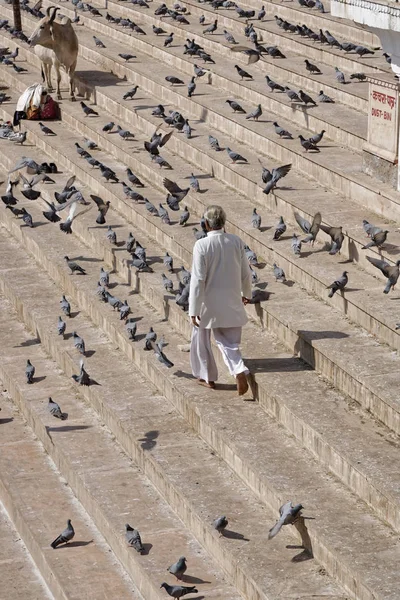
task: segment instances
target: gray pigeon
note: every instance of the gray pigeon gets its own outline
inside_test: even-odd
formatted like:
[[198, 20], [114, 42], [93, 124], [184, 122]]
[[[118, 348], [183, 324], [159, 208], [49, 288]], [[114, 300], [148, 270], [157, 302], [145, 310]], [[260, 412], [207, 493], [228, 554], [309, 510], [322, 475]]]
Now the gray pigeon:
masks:
[[281, 236], [285, 233], [287, 228], [282, 216], [280, 216], [279, 220], [275, 228], [273, 239], [275, 240], [279, 240]]
[[137, 323], [133, 320], [135, 319], [128, 319], [125, 326], [127, 332], [130, 340], [134, 340], [136, 334], [137, 328]]
[[139, 531], [133, 528], [128, 524], [126, 524], [126, 530], [125, 537], [127, 542], [129, 546], [133, 547], [137, 552], [141, 554], [144, 552], [144, 548], [141, 539]]
[[66, 324], [62, 319], [60, 315], [58, 318], [58, 323], [57, 327], [58, 331], [58, 335], [62, 335], [64, 338], [64, 334], [66, 329]]
[[207, 233], [203, 231], [198, 230], [198, 228], [194, 227], [192, 228], [196, 241], [200, 240], [206, 237], [207, 237]]
[[285, 504], [281, 506], [279, 510], [280, 516], [279, 520], [276, 523], [270, 530], [268, 535], [268, 539], [271, 539], [276, 536], [284, 525], [293, 524], [298, 517], [301, 516], [301, 511], [303, 506], [300, 504], [293, 506], [291, 500]]
[[313, 144], [318, 144], [322, 139], [325, 132], [325, 130], [321, 130], [321, 132], [316, 134], [308, 139]]
[[200, 192], [200, 185], [198, 179], [193, 175], [195, 174], [191, 173], [190, 183], [190, 187], [194, 190], [193, 191], [197, 193]]
[[253, 119], [257, 121], [262, 114], [262, 110], [261, 105], [260, 103], [253, 111], [246, 116], [246, 119]]
[[289, 139], [293, 139], [292, 134], [288, 131], [281, 127], [279, 125], [277, 122], [275, 122], [273, 123], [276, 134], [281, 138]]
[[336, 78], [339, 83], [343, 84], [347, 83], [345, 81], [345, 76], [343, 72], [341, 71], [336, 67], [335, 68]]
[[188, 587], [182, 586], [172, 586], [164, 582], [163, 582], [160, 587], [160, 588], [164, 588], [168, 594], [170, 596], [174, 598], [179, 598], [178, 599], [188, 594], [193, 593], [198, 593], [198, 591], [195, 586]]
[[108, 229], [106, 235], [107, 238], [111, 244], [116, 245], [117, 243], [117, 236], [115, 231], [113, 231], [111, 226], [108, 226]]
[[319, 94], [317, 98], [318, 102], [323, 103], [335, 103], [335, 101], [321, 90], [320, 90]]
[[29, 359], [28, 358], [25, 372], [28, 385], [33, 383], [33, 379], [35, 372], [35, 368], [31, 363]]
[[67, 527], [51, 544], [51, 548], [55, 549], [60, 545], [65, 543], [66, 544], [74, 538], [75, 532], [70, 519], [67, 522]]
[[90, 380], [89, 376], [84, 367], [84, 363], [81, 359], [80, 366], [80, 371], [79, 375], [72, 375], [73, 380], [78, 383], [81, 385], [89, 386], [90, 384]]
[[182, 264], [180, 274], [181, 272], [182, 281], [184, 285], [188, 285], [189, 284], [191, 279], [191, 275], [190, 271], [186, 270]]
[[257, 266], [258, 264], [256, 253], [252, 250], [246, 245], [244, 248], [246, 256], [250, 265]]
[[367, 249], [375, 246], [379, 248], [386, 242], [387, 236], [389, 232], [388, 230], [381, 230], [371, 235], [371, 241], [367, 244], [362, 247], [362, 249]]
[[382, 231], [382, 229], [370, 223], [365, 219], [363, 221], [363, 228], [366, 233], [368, 237], [370, 237], [376, 233], [377, 233], [380, 231]]
[[273, 265], [273, 269], [275, 280], [283, 283], [287, 281], [286, 280], [285, 274], [282, 268], [280, 268], [275, 262]]
[[177, 562], [170, 566], [167, 570], [172, 574], [178, 579], [181, 580], [183, 575], [187, 569], [186, 562], [186, 558], [182, 556], [182, 557], [179, 558]]
[[186, 284], [186, 285], [181, 282], [179, 282], [179, 288], [177, 292], [176, 293], [175, 300], [176, 304], [182, 308], [186, 311], [188, 310], [189, 299], [190, 285], [191, 284]]
[[71, 274], [77, 272], [84, 275], [86, 274], [86, 271], [79, 265], [75, 262], [71, 260], [70, 260], [68, 256], [64, 256], [65, 261], [66, 259], [67, 264], [71, 271]]
[[366, 256], [367, 260], [373, 265], [380, 270], [385, 277], [387, 277], [387, 282], [384, 291], [385, 295], [389, 293], [391, 289], [394, 290], [394, 289], [399, 277], [400, 267], [400, 259], [394, 264], [396, 265], [391, 265], [385, 261], [372, 257]]
[[67, 300], [64, 294], [62, 297], [62, 300], [60, 301], [61, 307], [62, 310], [65, 315], [69, 317], [71, 316], [71, 309], [70, 304]]
[[335, 293], [340, 290], [341, 291], [344, 289], [348, 282], [348, 272], [344, 271], [341, 276], [341, 277], [336, 280], [329, 286], [326, 288], [331, 290], [328, 296], [330, 298], [332, 298]]
[[144, 350], [149, 351], [152, 349], [151, 342], [156, 342], [157, 338], [157, 333], [153, 331], [155, 330], [151, 326], [150, 329], [145, 338], [145, 345]]
[[62, 420], [66, 420], [68, 416], [67, 414], [62, 412], [60, 406], [54, 401], [53, 401], [51, 397], [49, 397], [48, 402], [48, 409], [51, 415]]
[[159, 344], [152, 341], [151, 340], [150, 344], [156, 355], [158, 360], [162, 363], [169, 368], [171, 368], [175, 365], [167, 358], [162, 349], [163, 346], [160, 340]]
[[317, 212], [314, 216], [312, 223], [311, 223], [296, 212], [294, 212], [295, 219], [303, 231], [303, 232], [307, 234], [306, 238], [302, 239], [302, 243], [306, 243], [311, 242], [312, 245], [314, 245], [315, 240], [320, 228], [321, 220], [321, 213]]
[[190, 216], [190, 214], [187, 206], [185, 206], [183, 211], [180, 217], [179, 223], [181, 226], [185, 226]]
[[236, 164], [237, 161], [248, 163], [247, 159], [242, 156], [239, 154], [233, 151], [228, 147], [226, 147], [226, 150], [233, 164]]
[[253, 228], [260, 229], [261, 225], [261, 217], [257, 212], [256, 208], [254, 208], [253, 211], [251, 220], [252, 226]]
[[344, 235], [342, 232], [342, 226], [337, 227], [333, 227], [327, 226], [320, 224], [320, 229], [326, 233], [330, 236], [332, 240], [332, 244], [330, 249], [329, 254], [334, 255], [340, 252], [344, 239]]
[[162, 277], [163, 285], [166, 291], [172, 293], [173, 291], [173, 284], [172, 280], [168, 279], [164, 273], [161, 274]]
[[99, 279], [100, 283], [102, 286], [107, 288], [109, 285], [109, 274], [107, 271], [106, 272], [102, 266], [100, 272], [100, 277]]
[[293, 233], [293, 236], [291, 242], [291, 247], [295, 255], [296, 256], [300, 257], [301, 253], [301, 247], [302, 243], [301, 241], [295, 233]]
[[85, 355], [85, 343], [83, 339], [74, 331], [73, 334], [73, 339], [75, 348], [83, 355]]
[[215, 529], [221, 534], [219, 535], [223, 535], [223, 533], [228, 524], [228, 519], [223, 515], [214, 520], [212, 524], [214, 528]]
[[173, 259], [169, 254], [167, 251], [163, 259], [163, 263], [166, 267], [169, 272], [173, 272]]

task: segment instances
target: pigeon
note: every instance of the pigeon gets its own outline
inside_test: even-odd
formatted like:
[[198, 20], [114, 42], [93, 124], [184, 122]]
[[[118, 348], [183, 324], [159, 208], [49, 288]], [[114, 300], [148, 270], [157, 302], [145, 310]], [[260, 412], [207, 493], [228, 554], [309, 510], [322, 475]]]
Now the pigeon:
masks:
[[182, 279], [182, 281], [184, 285], [188, 285], [190, 283], [191, 275], [190, 271], [188, 271], [183, 267], [185, 266], [181, 266], [181, 270], [180, 271]]
[[285, 91], [285, 88], [271, 79], [270, 79], [268, 75], [265, 76], [265, 77], [267, 84], [270, 88], [273, 93], [275, 90], [283, 92]]
[[131, 312], [131, 310], [127, 302], [127, 300], [125, 300], [123, 304], [119, 307], [120, 319], [121, 320], [125, 320]]
[[105, 178], [107, 182], [110, 180], [114, 181], [116, 183], [120, 182], [113, 170], [108, 167], [105, 166], [100, 163], [99, 168], [100, 166], [101, 176]]
[[349, 52], [353, 51], [357, 47], [354, 43], [350, 42], [345, 42], [341, 43], [341, 49], [345, 51], [345, 52]]
[[135, 137], [135, 135], [128, 130], [122, 129], [120, 125], [117, 125], [117, 132], [120, 137], [125, 140], [128, 140]]
[[251, 220], [252, 226], [252, 227], [257, 229], [259, 230], [261, 226], [261, 217], [257, 212], [256, 208], [254, 208], [253, 211]]
[[173, 33], [170, 33], [166, 39], [165, 37], [164, 43], [164, 47], [166, 47], [170, 46], [173, 42]]
[[322, 139], [325, 132], [325, 130], [321, 130], [321, 132], [309, 138], [309, 140], [312, 144], [317, 145]]
[[185, 205], [184, 210], [180, 217], [179, 224], [179, 225], [184, 226], [185, 226], [190, 216], [187, 205], [186, 207]]
[[70, 519], [67, 522], [67, 527], [51, 544], [51, 548], [55, 549], [60, 545], [65, 543], [66, 544], [70, 541], [72, 540], [75, 535], [75, 532]]
[[286, 57], [279, 49], [277, 46], [270, 46], [266, 48], [266, 49], [269, 55], [274, 58], [280, 58], [285, 59]]
[[279, 519], [273, 527], [269, 530], [268, 539], [274, 538], [279, 532], [284, 525], [293, 524], [297, 518], [301, 516], [301, 511], [303, 507], [301, 504], [293, 505], [291, 501], [290, 501], [280, 507], [279, 511], [280, 515]]
[[356, 48], [354, 50], [355, 52], [360, 58], [368, 54], [375, 54], [375, 52], [363, 46], [356, 46]]
[[[27, 132], [25, 131], [23, 132], [16, 132], [9, 135], [7, 139], [12, 142], [21, 144], [21, 147], [23, 144], [26, 140], [27, 136]], [[0, 103], [1, 105], [1, 100]]]
[[111, 226], [108, 226], [106, 236], [110, 243], [110, 244], [115, 245], [117, 245], [117, 236], [115, 231], [113, 231]]
[[264, 8], [264, 5], [262, 5], [261, 10], [258, 12], [257, 17], [258, 20], [261, 21], [264, 19], [266, 12]]
[[199, 18], [199, 24], [202, 25], [205, 23], [205, 16], [203, 13]]
[[292, 102], [301, 102], [301, 101], [297, 93], [293, 90], [286, 86], [285, 86], [284, 90], [287, 95]]
[[273, 265], [273, 270], [274, 276], [276, 281], [279, 281], [283, 283], [287, 281], [286, 280], [285, 274], [282, 268], [280, 268], [275, 262]]
[[147, 198], [145, 201], [145, 206], [149, 213], [154, 216], [159, 216], [158, 210], [156, 208]]
[[176, 291], [175, 301], [177, 305], [181, 307], [184, 311], [187, 311], [189, 306], [189, 300], [190, 284], [186, 284], [186, 285], [181, 282], [179, 282], [179, 288], [177, 292]]
[[357, 79], [359, 81], [365, 81], [366, 77], [367, 76], [363, 73], [354, 73], [350, 75], [350, 79]]
[[62, 335], [64, 339], [64, 335], [66, 328], [66, 324], [62, 319], [60, 315], [58, 318], [57, 330], [58, 328], [58, 335]]
[[166, 31], [165, 31], [161, 28], [153, 25], [152, 28], [154, 34], [158, 36], [166, 33]]
[[85, 343], [82, 337], [80, 337], [74, 330], [73, 335], [73, 339], [75, 348], [83, 355], [85, 355]]
[[106, 223], [106, 221], [105, 217], [109, 209], [110, 204], [110, 200], [105, 202], [98, 196], [91, 194], [90, 196], [92, 200], [96, 203], [98, 210], [98, 215], [96, 219], [96, 223], [101, 224], [101, 225]]
[[86, 105], [82, 100], [80, 103], [80, 104], [83, 111], [86, 117], [91, 115], [95, 116], [99, 116], [99, 113], [90, 107]]
[[207, 232], [201, 231], [199, 230], [195, 227], [193, 227], [192, 230], [196, 240], [200, 240], [206, 237], [207, 237]]
[[262, 192], [268, 195], [272, 190], [276, 188], [278, 181], [287, 175], [291, 169], [292, 165], [291, 163], [286, 165], [283, 165], [277, 168], [273, 168], [271, 172], [263, 166], [262, 179], [266, 186]]
[[348, 272], [344, 271], [341, 276], [330, 285], [326, 288], [331, 290], [328, 296], [331, 299], [338, 290], [343, 291], [348, 282]]
[[160, 202], [158, 212], [161, 219], [163, 223], [167, 225], [171, 225], [171, 221], [167, 210], [165, 209], [161, 203]]
[[382, 229], [370, 223], [366, 220], [364, 218], [363, 223], [363, 228], [365, 232], [366, 232], [368, 237], [370, 237], [375, 234], [381, 231], [382, 231]]
[[214, 528], [215, 529], [221, 534], [219, 535], [223, 535], [224, 531], [228, 524], [228, 520], [225, 516], [221, 516], [214, 520], [212, 524]]
[[196, 88], [195, 80], [195, 76], [194, 75], [191, 79], [191, 80], [188, 85], [188, 97], [191, 98]]
[[80, 385], [89, 386], [90, 384], [90, 380], [89, 376], [84, 367], [84, 363], [81, 359], [80, 366], [80, 371], [79, 375], [74, 374], [72, 377], [76, 383], [79, 383]]
[[157, 333], [155, 332], [154, 331], [153, 327], [150, 327], [149, 331], [146, 335], [145, 340], [145, 345], [144, 350], [149, 351], [152, 349], [151, 342], [156, 342], [157, 338]]
[[145, 186], [144, 185], [138, 177], [134, 174], [130, 168], [127, 168], [126, 171], [129, 182], [134, 186], [143, 188]]
[[89, 138], [84, 138], [84, 143], [86, 147], [90, 150], [93, 150], [98, 149], [98, 145], [94, 142], [93, 141], [88, 139]]
[[257, 283], [258, 283], [258, 276], [255, 270], [249, 265], [250, 270], [251, 274], [252, 280], [253, 285]]
[[254, 251], [250, 249], [246, 244], [245, 247], [244, 246], [246, 256], [250, 265], [258, 266], [258, 262], [257, 257]]
[[296, 233], [293, 233], [293, 236], [291, 242], [291, 247], [296, 257], [301, 255], [301, 247], [302, 243], [298, 236], [297, 237]]
[[156, 356], [159, 361], [169, 368], [172, 368], [174, 365], [166, 356], [162, 350], [163, 346], [162, 340], [159, 341], [161, 342], [156, 343], [152, 341], [150, 341], [151, 348], [153, 349]]
[[221, 151], [223, 150], [219, 145], [218, 139], [214, 137], [210, 135], [209, 134], [208, 139], [209, 143], [212, 149], [216, 151]]
[[172, 84], [170, 85], [183, 85], [184, 83], [184, 81], [174, 76], [166, 76], [165, 79], [168, 82]]
[[139, 554], [143, 554], [144, 550], [139, 531], [133, 528], [128, 524], [125, 525], [126, 529], [125, 538], [129, 546], [133, 547]]
[[305, 93], [301, 90], [299, 90], [299, 96], [302, 102], [307, 105], [310, 104], [317, 106], [316, 102], [307, 94]]
[[106, 47], [102, 41], [94, 35], [92, 36], [95, 42], [96, 47], [105, 48], [107, 48]]
[[294, 215], [296, 220], [303, 232], [307, 234], [307, 237], [302, 240], [302, 243], [306, 243], [310, 242], [313, 246], [317, 235], [320, 228], [321, 220], [321, 214], [322, 213], [318, 212], [314, 215], [312, 223], [307, 220], [299, 215], [300, 214], [294, 211]]
[[384, 260], [376, 259], [377, 258], [366, 256], [367, 260], [373, 265], [380, 270], [385, 277], [387, 277], [387, 282], [384, 291], [385, 295], [389, 293], [392, 288], [393, 291], [398, 280], [400, 271], [400, 259], [394, 264], [396, 265], [391, 265]]
[[173, 564], [169, 567], [168, 567], [167, 571], [175, 576], [177, 579], [182, 580], [183, 575], [187, 569], [186, 560], [186, 558], [182, 556]]
[[188, 594], [195, 593], [199, 593], [195, 586], [187, 587], [189, 586], [172, 586], [164, 582], [163, 582], [160, 587], [165, 589], [169, 596], [176, 598], [180, 598]]
[[119, 310], [119, 308], [123, 305], [122, 301], [117, 298], [109, 293], [107, 290], [105, 293], [106, 301], [111, 305], [115, 312], [116, 309]]
[[15, 71], [19, 74], [20, 74], [24, 72], [28, 72], [28, 70], [20, 66], [18, 66], [14, 63], [12, 63], [12, 66]]
[[279, 124], [275, 121], [274, 123], [273, 121], [274, 128], [276, 133], [280, 138], [293, 139], [292, 135], [290, 132], [279, 126]]
[[[184, 199], [190, 190], [190, 187], [182, 189], [173, 181], [167, 178], [163, 178], [163, 184], [164, 186], [175, 201], [178, 203]], [[169, 206], [172, 208], [171, 204], [167, 201]], [[173, 208], [174, 211], [178, 209]], [[179, 210], [179, 205], [178, 208]]]
[[102, 131], [109, 133], [111, 132], [114, 127], [115, 123], [113, 122], [108, 122], [102, 129]]
[[66, 259], [67, 264], [71, 271], [71, 274], [75, 273], [73, 272], [78, 272], [84, 275], [86, 274], [86, 271], [79, 265], [75, 262], [71, 260], [70, 260], [68, 256], [64, 256], [65, 261]]
[[136, 94], [139, 87], [140, 86], [136, 85], [128, 91], [123, 95], [123, 100], [132, 99], [135, 95]]
[[321, 74], [321, 70], [314, 64], [305, 59], [306, 69], [306, 70], [312, 74], [314, 73], [317, 74]]
[[172, 273], [173, 271], [173, 259], [169, 254], [167, 251], [163, 259], [163, 263], [167, 270]]
[[213, 23], [208, 27], [204, 30], [203, 29], [203, 34], [213, 34], [217, 29], [218, 25], [218, 21], [216, 18]]
[[340, 71], [336, 66], [335, 68], [336, 78], [339, 83], [343, 84], [347, 83], [345, 81], [345, 77], [344, 73]]
[[335, 101], [330, 97], [323, 92], [323, 90], [320, 90], [319, 94], [317, 97], [318, 102], [323, 103], [335, 103]]
[[228, 43], [233, 44], [237, 44], [237, 42], [234, 37], [231, 33], [224, 29], [223, 32], [225, 38]]
[[285, 233], [287, 228], [282, 216], [280, 216], [279, 220], [275, 228], [273, 239], [275, 240], [279, 240], [281, 236]]
[[252, 75], [251, 75], [240, 67], [241, 66], [235, 65], [235, 69], [236, 69], [238, 74], [241, 78], [241, 80], [246, 79], [253, 79]]
[[320, 149], [314, 144], [309, 140], [307, 140], [301, 135], [299, 135], [300, 142], [302, 146], [305, 150], [306, 152], [310, 150], [318, 152], [320, 152]]
[[[27, 212], [25, 208], [22, 208], [21, 210], [22, 212], [21, 217], [22, 215], [22, 219], [25, 225], [31, 228], [34, 228], [32, 216]], [[8, 208], [12, 209], [13, 208], [9, 206], [5, 207]]]
[[233, 151], [228, 147], [226, 147], [226, 150], [233, 164], [236, 164], [237, 161], [248, 163], [247, 159], [245, 158], [241, 155], [240, 154]]
[[389, 64], [391, 64], [392, 60], [391, 56], [389, 54], [385, 53], [383, 53], [383, 57], [385, 57], [386, 62]]
[[387, 230], [380, 230], [377, 232], [372, 234], [371, 237], [371, 241], [367, 244], [363, 246], [362, 245], [362, 249], [368, 249], [375, 246], [379, 248], [386, 242], [387, 234], [390, 232]]
[[261, 105], [260, 103], [255, 109], [255, 110], [250, 113], [246, 116], [246, 119], [253, 119], [257, 121], [262, 114], [262, 110]]
[[58, 222], [62, 219], [57, 215], [57, 211], [56, 207], [53, 202], [50, 203], [45, 200], [44, 201], [50, 209], [47, 211], [42, 211], [43, 216], [48, 220], [51, 222]]
[[135, 58], [136, 58], [136, 56], [131, 54], [120, 53], [117, 55], [127, 62], [132, 59]]
[[332, 240], [332, 244], [330, 249], [329, 254], [334, 255], [340, 252], [344, 239], [344, 235], [342, 231], [342, 226], [336, 227], [327, 226], [320, 224], [320, 229], [326, 233], [330, 236]]
[[133, 253], [132, 256], [131, 266], [136, 268], [139, 272], [146, 272], [153, 273], [153, 269], [148, 265], [146, 261], [138, 257], [137, 257], [135, 253]]
[[48, 409], [51, 415], [62, 420], [66, 420], [69, 416], [67, 414], [62, 412], [60, 406], [54, 401], [53, 401], [51, 397], [49, 397], [48, 402]]
[[29, 359], [27, 361], [25, 373], [27, 381], [27, 384], [31, 384], [33, 383], [33, 379], [35, 372], [35, 368], [31, 363]]
[[134, 340], [136, 333], [137, 329], [137, 325], [134, 319], [128, 319], [126, 322], [125, 328], [128, 334], [128, 336], [130, 340]]
[[62, 297], [62, 300], [60, 301], [61, 307], [61, 309], [66, 316], [71, 317], [71, 309], [70, 304], [67, 300], [64, 294]]

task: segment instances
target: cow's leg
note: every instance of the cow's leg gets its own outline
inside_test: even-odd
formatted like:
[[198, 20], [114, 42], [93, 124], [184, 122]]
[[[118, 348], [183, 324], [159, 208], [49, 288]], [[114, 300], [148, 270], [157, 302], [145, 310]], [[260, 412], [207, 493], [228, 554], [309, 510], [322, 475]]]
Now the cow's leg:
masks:
[[47, 82], [46, 82], [49, 93], [53, 91], [53, 88], [51, 78], [52, 67], [52, 63], [48, 63], [46, 65], [46, 69], [47, 73], [46, 74], [46, 78]]
[[77, 60], [75, 60], [75, 61], [70, 67], [68, 71], [70, 83], [70, 97], [71, 101], [75, 101], [74, 88], [74, 75], [77, 62]]
[[60, 68], [60, 64], [58, 61], [54, 61], [54, 66], [56, 71], [57, 81], [57, 98], [58, 100], [62, 100], [61, 92], [60, 89], [61, 75]]

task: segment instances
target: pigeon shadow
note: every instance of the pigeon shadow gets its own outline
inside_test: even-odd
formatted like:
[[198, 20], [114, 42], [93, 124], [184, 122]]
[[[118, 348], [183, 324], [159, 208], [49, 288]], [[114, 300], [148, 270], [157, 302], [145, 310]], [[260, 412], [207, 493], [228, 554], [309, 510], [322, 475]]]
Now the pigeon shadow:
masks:
[[33, 383], [39, 383], [45, 380], [46, 378], [46, 376], [42, 376], [38, 377], [34, 377], [32, 380]]
[[178, 370], [174, 372], [174, 375], [179, 378], [191, 379], [194, 380], [196, 379], [192, 374], [184, 372], [180, 370]]
[[261, 233], [265, 233], [263, 232], [270, 230], [268, 229], [272, 229], [272, 226], [262, 226], [264, 227], [260, 227], [259, 230]]
[[68, 340], [73, 337], [73, 333], [72, 332], [70, 333], [66, 333], [64, 334], [64, 338], [62, 339], [67, 340]]
[[153, 544], [149, 543], [144, 543], [143, 545], [142, 543], [143, 549], [141, 553], [143, 555], [147, 555], [149, 554], [151, 549], [153, 546]]
[[1, 418], [0, 421], [0, 425], [2, 424], [6, 424], [11, 422], [15, 419], [12, 417], [8, 417], [10, 418]]
[[84, 356], [87, 358], [89, 358], [93, 356], [94, 355], [96, 351], [94, 350], [88, 350], [90, 351], [85, 351]]
[[229, 539], [234, 539], [246, 541], [250, 541], [250, 539], [245, 537], [243, 534], [230, 530], [226, 529], [222, 531], [222, 536]]
[[72, 261], [78, 261], [95, 262], [103, 262], [102, 259], [89, 257], [77, 256], [79, 257], [71, 258], [69, 259]]
[[200, 578], [185, 574], [182, 576], [182, 580], [184, 583], [195, 584], [209, 584], [212, 582], [204, 580]]
[[364, 291], [366, 291], [360, 288], [347, 288], [346, 286], [345, 291], [347, 292], [345, 293], [350, 292]]
[[159, 431], [155, 430], [153, 430], [146, 433], [145, 433], [144, 437], [139, 439], [138, 441], [140, 441], [142, 449], [147, 450], [152, 450], [156, 445], [157, 444], [156, 439], [157, 439], [159, 435]]
[[[81, 431], [86, 430], [92, 427], [91, 425], [63, 425], [65, 426], [51, 427], [46, 427], [47, 432], [58, 432], [77, 431]], [[63, 413], [67, 414], [68, 417], [68, 413]]]
[[34, 339], [23, 341], [20, 345], [14, 346], [14, 348], [23, 347], [27, 347], [35, 345], [40, 344], [40, 339], [38, 338], [32, 338]]
[[70, 318], [74, 318], [78, 316], [80, 313], [80, 311], [77, 311], [73, 313], [70, 313]]
[[49, 221], [42, 222], [40, 221], [38, 222], [34, 222], [34, 227], [37, 228], [41, 226], [49, 224]]
[[58, 546], [56, 549], [59, 550], [64, 548], [79, 547], [86, 546], [92, 543], [93, 543], [94, 540], [89, 540], [91, 541], [73, 541], [63, 545]]
[[135, 340], [133, 341], [140, 341], [144, 339], [145, 339], [146, 335], [146, 333], [142, 333], [144, 334], [135, 335]]

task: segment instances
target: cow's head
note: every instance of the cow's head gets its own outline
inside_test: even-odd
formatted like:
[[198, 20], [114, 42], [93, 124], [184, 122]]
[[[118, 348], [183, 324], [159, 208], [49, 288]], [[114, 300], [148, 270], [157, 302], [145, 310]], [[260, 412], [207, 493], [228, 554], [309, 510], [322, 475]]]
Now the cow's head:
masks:
[[53, 48], [53, 23], [56, 16], [56, 13], [59, 7], [49, 6], [46, 12], [47, 16], [42, 19], [36, 29], [32, 34], [29, 39], [29, 43], [31, 46], [40, 45], [49, 48]]

